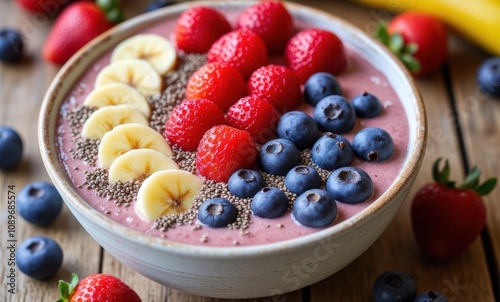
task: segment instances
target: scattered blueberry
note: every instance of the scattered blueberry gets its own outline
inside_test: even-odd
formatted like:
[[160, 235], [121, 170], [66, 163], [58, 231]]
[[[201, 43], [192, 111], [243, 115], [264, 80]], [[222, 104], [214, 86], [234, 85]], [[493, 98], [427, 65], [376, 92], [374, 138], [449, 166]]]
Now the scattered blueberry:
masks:
[[229, 179], [227, 184], [230, 192], [234, 195], [241, 198], [249, 198], [254, 196], [260, 190], [265, 187], [265, 181], [262, 176], [258, 171], [249, 169], [240, 169], [233, 173]]
[[354, 128], [356, 117], [354, 108], [348, 100], [341, 96], [336, 95], [332, 95], [326, 97], [319, 101], [314, 110], [314, 119], [317, 123], [321, 131], [342, 134], [349, 132]]
[[367, 92], [363, 92], [363, 93], [355, 96], [352, 100], [352, 104], [355, 110], [356, 115], [361, 118], [372, 118], [377, 116], [381, 113], [382, 107], [379, 99], [375, 96]]
[[54, 276], [61, 266], [63, 259], [63, 252], [58, 243], [49, 237], [41, 236], [36, 236], [27, 239], [20, 245], [16, 253], [16, 264], [23, 273], [30, 277], [37, 279], [45, 279]]
[[417, 287], [415, 281], [410, 276], [403, 272], [398, 270], [391, 270], [383, 273], [376, 278], [372, 288], [372, 294], [375, 302], [380, 302], [411, 301], [415, 298], [417, 291]]
[[251, 205], [251, 209], [253, 214], [259, 217], [263, 218], [267, 218], [271, 219], [280, 217], [285, 214], [288, 209], [289, 200], [286, 195], [283, 191], [276, 187], [266, 187], [256, 193], [252, 200]]
[[415, 302], [448, 302], [448, 299], [444, 296], [441, 294], [434, 291], [425, 291], [417, 296], [414, 301]]
[[299, 195], [308, 190], [316, 188], [320, 188], [321, 184], [321, 178], [318, 172], [312, 167], [304, 165], [299, 165], [290, 170], [287, 174], [284, 181], [285, 185], [289, 190], [291, 192]]
[[13, 29], [7, 28], [0, 30], [0, 61], [7, 63], [15, 63], [20, 61], [22, 57], [23, 49], [24, 46], [22, 38], [19, 32]]
[[326, 191], [319, 189], [311, 189], [298, 196], [295, 201], [292, 208], [293, 216], [297, 222], [305, 226], [317, 228], [325, 227], [332, 223], [337, 218], [337, 207], [334, 196]]
[[354, 155], [350, 142], [342, 136], [327, 132], [319, 139], [315, 143], [311, 150], [311, 160], [320, 168], [332, 171], [341, 167], [349, 166], [352, 162]]
[[17, 132], [13, 129], [9, 127], [4, 126], [0, 126], [0, 170], [9, 170], [15, 168], [21, 160], [22, 156], [23, 148], [23, 143], [21, 138]]
[[480, 87], [485, 91], [491, 95], [496, 97], [500, 97], [500, 57], [493, 57], [484, 61], [480, 66], [477, 73], [477, 82]]
[[282, 116], [279, 121], [277, 127], [277, 132], [279, 137], [282, 138], [287, 139], [293, 142], [299, 150], [311, 147], [317, 139], [319, 134], [318, 126], [312, 117], [305, 113], [300, 111], [290, 111]]
[[145, 12], [149, 12], [152, 11], [168, 6], [175, 4], [175, 1], [169, 0], [154, 0], [150, 2], [145, 9]]
[[63, 202], [61, 197], [54, 185], [44, 182], [34, 182], [23, 187], [19, 193], [17, 204], [19, 213], [23, 218], [29, 222], [39, 226], [46, 226], [52, 223], [61, 211]]
[[304, 97], [307, 102], [314, 106], [316, 106], [319, 101], [325, 97], [331, 95], [341, 95], [341, 87], [338, 81], [332, 74], [324, 72], [319, 72], [314, 74], [309, 77], [305, 84], [304, 91]]
[[277, 175], [285, 176], [289, 170], [298, 165], [300, 158], [300, 152], [297, 148], [291, 141], [284, 139], [277, 138], [268, 142], [262, 146], [259, 154], [260, 166], [262, 170], [270, 174]]
[[212, 198], [204, 201], [201, 205], [198, 211], [198, 218], [200, 222], [210, 227], [216, 228], [225, 227], [230, 224], [236, 221], [237, 215], [237, 210], [235, 206], [229, 200], [222, 198]]
[[394, 149], [394, 143], [390, 134], [386, 131], [380, 128], [374, 127], [371, 127], [360, 130], [354, 137], [352, 141], [352, 147], [357, 157], [363, 161], [374, 162], [381, 162], [387, 160], [392, 156]]
[[332, 172], [326, 182], [326, 190], [334, 196], [336, 200], [345, 203], [354, 204], [362, 202], [369, 198], [373, 192], [373, 183], [369, 175], [362, 169], [355, 167], [342, 167]]

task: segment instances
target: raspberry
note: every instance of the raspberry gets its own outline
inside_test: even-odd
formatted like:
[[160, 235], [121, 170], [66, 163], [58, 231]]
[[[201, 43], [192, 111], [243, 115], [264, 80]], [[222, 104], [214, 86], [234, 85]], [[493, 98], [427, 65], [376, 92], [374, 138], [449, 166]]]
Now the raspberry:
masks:
[[225, 123], [224, 113], [211, 101], [206, 99], [196, 99], [194, 100], [187, 100], [180, 104], [173, 110], [168, 119], [166, 125], [165, 134], [170, 142], [185, 151], [196, 151], [199, 143], [205, 132], [211, 128], [211, 127]]
[[191, 99], [204, 98], [212, 101], [224, 112], [226, 112], [230, 106], [240, 98], [246, 94], [246, 85], [244, 79], [236, 68], [219, 63], [208, 63], [196, 71], [190, 78], [187, 84], [186, 91], [186, 98]]
[[277, 123], [279, 119], [279, 115], [271, 103], [264, 99], [256, 97], [248, 96], [241, 99], [230, 107], [227, 114], [227, 124], [236, 128], [248, 131], [254, 140], [258, 143], [263, 144], [269, 140], [275, 138]]
[[237, 20], [236, 28], [238, 29], [249, 30], [259, 35], [266, 45], [267, 49], [270, 54], [277, 54], [283, 51], [288, 41], [295, 33], [295, 29], [292, 18], [286, 8], [281, 2], [273, 1], [264, 1], [251, 6], [244, 10]]
[[257, 150], [255, 145], [251, 136], [247, 131], [238, 129], [224, 125], [219, 125], [208, 130], [204, 135], [198, 147], [196, 155], [196, 167], [199, 174], [207, 179], [219, 182], [227, 182], [232, 173], [240, 169], [247, 168], [252, 168], [256, 165]]
[[255, 33], [248, 31], [237, 30], [224, 35], [212, 45], [207, 54], [207, 58], [209, 62], [220, 62], [238, 68], [238, 69], [246, 80], [254, 70], [266, 64], [267, 60], [267, 50], [265, 45], [261, 38]]
[[249, 95], [265, 99], [271, 103], [279, 111], [283, 113], [296, 109], [302, 102], [302, 96], [299, 79], [294, 71], [284, 66], [274, 65], [267, 65], [256, 70], [251, 76], [248, 81], [248, 91]]
[[203, 7], [193, 7], [182, 13], [178, 19], [174, 30], [177, 47], [187, 53], [204, 53], [208, 51], [214, 42], [226, 33], [231, 31], [231, 26], [221, 13], [211, 8]]
[[285, 60], [287, 66], [296, 71], [302, 84], [314, 73], [324, 71], [336, 75], [345, 69], [347, 65], [347, 60], [343, 45], [340, 39], [334, 33], [319, 29], [307, 29], [300, 32], [290, 39], [285, 49]]

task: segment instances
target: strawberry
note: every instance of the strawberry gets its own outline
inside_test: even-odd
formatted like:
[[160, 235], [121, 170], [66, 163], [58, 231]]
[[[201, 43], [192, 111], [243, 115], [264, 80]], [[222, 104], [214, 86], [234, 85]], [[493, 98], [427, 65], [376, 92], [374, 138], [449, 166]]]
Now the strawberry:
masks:
[[77, 274], [72, 274], [71, 283], [61, 280], [59, 282], [59, 289], [61, 297], [55, 302], [68, 302], [91, 301], [124, 302], [122, 301], [133, 302], [140, 302], [141, 300], [137, 293], [121, 280], [113, 276], [105, 274], [94, 274], [87, 277], [80, 281], [79, 280]]
[[[117, 8], [108, 4], [113, 3], [117, 1], [97, 1], [96, 3], [84, 1], [73, 3], [63, 10], [56, 20], [43, 47], [43, 57], [49, 62], [56, 64], [63, 64], [75, 53], [88, 42], [113, 26], [121, 20], [121, 14]], [[102, 2], [107, 6], [97, 5]]]
[[165, 134], [169, 141], [180, 148], [185, 151], [196, 151], [199, 143], [205, 132], [214, 126], [226, 123], [224, 115], [217, 105], [211, 101], [206, 99], [196, 99], [192, 100], [187, 100], [176, 106], [168, 118], [166, 125]]
[[178, 48], [187, 53], [203, 53], [207, 52], [215, 41], [223, 35], [232, 30], [230, 25], [223, 15], [214, 9], [201, 6], [193, 7], [183, 12], [178, 19], [174, 30], [175, 40]]
[[488, 194], [493, 190], [497, 182], [496, 178], [491, 178], [479, 185], [479, 177], [481, 173], [478, 168], [474, 168], [466, 178], [463, 184], [457, 187], [454, 182], [449, 180], [450, 168], [447, 159], [442, 170], [439, 170], [440, 158], [433, 165], [433, 175], [434, 181], [421, 187], [415, 196], [411, 206], [411, 217], [414, 234], [418, 245], [423, 253], [431, 258], [443, 261], [450, 260], [466, 249], [477, 237], [485, 226], [486, 218], [486, 209], [481, 196]]
[[319, 72], [327, 72], [336, 75], [343, 71], [347, 65], [347, 59], [342, 41], [334, 34], [325, 30], [312, 28], [301, 31], [290, 39], [285, 49], [285, 61], [287, 66], [296, 71], [302, 84], [314, 73]]
[[229, 126], [248, 131], [254, 140], [258, 143], [262, 144], [275, 137], [279, 115], [272, 104], [265, 99], [252, 96], [246, 96], [241, 99], [230, 107], [227, 114], [227, 122]]
[[296, 73], [292, 70], [284, 66], [276, 65], [268, 65], [260, 68], [253, 72], [248, 81], [248, 93], [253, 96], [266, 99], [268, 101], [279, 111], [283, 113], [296, 109], [302, 103], [301, 83]]
[[240, 98], [246, 94], [246, 85], [242, 76], [235, 67], [230, 66], [219, 63], [208, 63], [194, 72], [188, 81], [186, 88], [186, 98], [191, 100], [201, 98], [212, 100], [223, 112], [226, 112], [230, 106]]
[[256, 34], [249, 31], [238, 30], [227, 33], [214, 43], [206, 55], [209, 62], [221, 62], [237, 68], [246, 79], [250, 76], [253, 71], [267, 63], [267, 50], [265, 45], [261, 38]]
[[244, 130], [237, 129], [226, 125], [219, 125], [208, 130], [204, 135], [198, 147], [196, 155], [196, 167], [199, 174], [207, 179], [219, 182], [226, 182], [234, 171], [244, 168], [252, 168], [256, 165], [257, 150], [250, 133]]
[[412, 74], [417, 77], [423, 76], [434, 72], [439, 69], [447, 58], [447, 32], [443, 23], [437, 18], [428, 14], [417, 12], [405, 12], [392, 19], [388, 25], [381, 24], [377, 29], [376, 37], [390, 49], [405, 65]]
[[32, 13], [41, 13], [45, 14], [50, 17], [56, 16], [59, 11], [65, 7], [69, 3], [73, 0], [61, 0], [57, 1], [51, 0], [14, 0], [18, 5], [24, 9]]
[[236, 26], [237, 29], [249, 30], [259, 35], [266, 45], [267, 49], [270, 54], [277, 54], [283, 51], [288, 41], [295, 33], [295, 27], [291, 16], [288, 11], [282, 3], [277, 1], [264, 1], [251, 6], [250, 6], [242, 12], [237, 21]]

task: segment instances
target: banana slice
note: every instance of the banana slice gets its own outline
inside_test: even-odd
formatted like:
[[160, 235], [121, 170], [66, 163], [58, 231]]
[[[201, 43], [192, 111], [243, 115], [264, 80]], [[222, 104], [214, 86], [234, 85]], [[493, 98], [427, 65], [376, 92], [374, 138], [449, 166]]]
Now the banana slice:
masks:
[[139, 190], [135, 207], [136, 211], [147, 221], [150, 222], [165, 215], [182, 213], [188, 210], [191, 206], [195, 197], [201, 189], [203, 182], [201, 178], [185, 170], [167, 170], [154, 173], [145, 180]]
[[152, 174], [159, 171], [174, 169], [179, 169], [179, 166], [172, 159], [157, 151], [149, 149], [138, 149], [134, 150], [131, 150], [121, 155], [114, 160], [109, 169], [109, 183], [115, 183], [119, 181], [124, 182], [132, 180], [144, 180]]
[[158, 151], [168, 157], [172, 157], [172, 149], [168, 143], [162, 135], [151, 128], [140, 124], [131, 123], [117, 126], [103, 136], [100, 142], [98, 150], [98, 160], [102, 168], [109, 168], [115, 159], [128, 151], [136, 149], [150, 149]]
[[156, 70], [146, 61], [141, 59], [122, 59], [124, 60], [117, 61], [103, 68], [97, 75], [95, 83], [95, 87], [101, 87], [113, 83], [121, 83], [126, 84], [140, 91], [142, 95], [146, 97], [154, 95], [160, 92], [162, 87], [162, 81], [160, 76]]
[[90, 139], [101, 139], [104, 134], [120, 124], [133, 123], [141, 124], [145, 126], [149, 125], [148, 121], [140, 111], [129, 105], [117, 105], [115, 106], [107, 106], [98, 109], [91, 114], [84, 124], [81, 133], [82, 137]]
[[111, 106], [125, 104], [135, 107], [138, 110], [147, 118], [149, 118], [151, 111], [149, 104], [142, 94], [134, 88], [122, 83], [112, 83], [101, 87], [99, 87], [90, 92], [85, 99], [83, 104], [87, 106], [99, 108], [107, 106]]
[[166, 39], [161, 36], [154, 34], [139, 34], [123, 41], [114, 48], [111, 58], [111, 62], [115, 62], [120, 60], [132, 58], [142, 59], [148, 61], [156, 70], [161, 76], [174, 69], [176, 64], [177, 58], [176, 51], [172, 44]]

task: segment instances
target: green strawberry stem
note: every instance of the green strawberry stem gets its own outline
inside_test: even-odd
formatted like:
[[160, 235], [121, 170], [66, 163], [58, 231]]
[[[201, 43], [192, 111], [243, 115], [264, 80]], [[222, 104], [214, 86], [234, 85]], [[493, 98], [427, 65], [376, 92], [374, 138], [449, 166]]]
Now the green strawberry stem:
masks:
[[60, 298], [55, 302], [68, 302], [76, 287], [79, 281], [79, 280], [78, 276], [74, 273], [72, 275], [71, 281], [69, 282], [63, 280], [59, 280], [58, 286], [60, 295]]
[[389, 34], [386, 23], [379, 22], [378, 26], [376, 30], [375, 37], [379, 40], [393, 53], [402, 61], [409, 71], [414, 72], [420, 71], [421, 67], [420, 63], [413, 55], [418, 49], [418, 45], [414, 43], [409, 43], [405, 44], [402, 35], [398, 33]]
[[495, 187], [497, 183], [497, 178], [490, 178], [481, 184], [479, 180], [481, 174], [481, 170], [477, 167], [473, 167], [469, 174], [465, 177], [464, 183], [457, 187], [455, 186], [456, 182], [449, 180], [450, 172], [450, 167], [449, 162], [446, 158], [444, 168], [440, 170], [440, 163], [443, 158], [439, 158], [434, 162], [433, 169], [433, 179], [438, 183], [445, 185], [446, 187], [467, 190], [471, 190], [475, 192], [480, 196], [484, 196], [490, 193]]
[[106, 18], [110, 21], [116, 24], [117, 24], [123, 21], [124, 19], [123, 13], [120, 6], [120, 0], [96, 0], [96, 3], [102, 11], [106, 14]]

